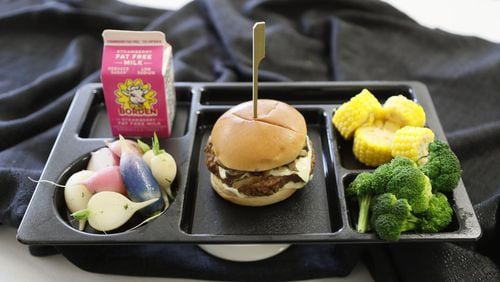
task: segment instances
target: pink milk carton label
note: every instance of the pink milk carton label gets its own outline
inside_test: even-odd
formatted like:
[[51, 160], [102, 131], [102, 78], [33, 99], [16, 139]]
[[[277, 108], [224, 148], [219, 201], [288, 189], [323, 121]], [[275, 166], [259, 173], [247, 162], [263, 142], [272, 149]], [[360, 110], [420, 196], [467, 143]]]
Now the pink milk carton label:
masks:
[[105, 101], [113, 136], [120, 134], [127, 136], [152, 136], [154, 132], [161, 137], [170, 137], [175, 111], [175, 97], [172, 56], [171, 46], [166, 42], [164, 33], [156, 31], [133, 31], [105, 30], [103, 34], [104, 44], [101, 73]]

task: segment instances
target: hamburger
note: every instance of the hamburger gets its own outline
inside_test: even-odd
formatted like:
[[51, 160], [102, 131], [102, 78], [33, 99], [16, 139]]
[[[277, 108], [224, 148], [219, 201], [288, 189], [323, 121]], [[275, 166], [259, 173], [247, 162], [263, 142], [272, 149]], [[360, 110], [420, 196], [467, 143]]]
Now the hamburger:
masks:
[[204, 150], [206, 164], [210, 174], [212, 188], [223, 198], [236, 204], [247, 206], [260, 206], [269, 205], [286, 199], [302, 188], [312, 179], [315, 162], [315, 156], [312, 144], [307, 135], [307, 129], [304, 117], [293, 107], [285, 103], [275, 100], [259, 99], [257, 118], [253, 118], [253, 102], [249, 101], [238, 105], [228, 110], [216, 121]]

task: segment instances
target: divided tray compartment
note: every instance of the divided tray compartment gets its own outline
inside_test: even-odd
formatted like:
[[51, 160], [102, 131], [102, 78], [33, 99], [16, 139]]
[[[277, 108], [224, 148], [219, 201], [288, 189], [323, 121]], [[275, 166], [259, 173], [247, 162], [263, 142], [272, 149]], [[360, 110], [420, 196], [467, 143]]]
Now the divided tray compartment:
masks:
[[[88, 228], [83, 231], [77, 230], [77, 223], [69, 216], [64, 199], [63, 190], [47, 183], [38, 184], [18, 231], [18, 241], [32, 245], [186, 243], [190, 244], [273, 243], [384, 243], [373, 233], [360, 234], [354, 230], [358, 211], [356, 202], [345, 198], [345, 189], [358, 173], [374, 170], [359, 163], [352, 154], [352, 142], [342, 139], [331, 123], [332, 114], [342, 104], [366, 87], [383, 103], [389, 96], [401, 94], [421, 104], [426, 112], [428, 127], [432, 129], [439, 140], [446, 140], [426, 86], [417, 82], [383, 82], [327, 82], [259, 83], [259, 97], [284, 101], [296, 107], [305, 117], [310, 138], [316, 154], [316, 163], [313, 180], [286, 200], [269, 206], [255, 208], [235, 205], [222, 199], [212, 190], [203, 152], [213, 125], [219, 116], [231, 107], [251, 98], [251, 83], [176, 83], [176, 113], [171, 138], [160, 140], [161, 146], [175, 158], [178, 169], [177, 176], [172, 187], [175, 197], [169, 208], [158, 218], [132, 231], [127, 231], [132, 223], [108, 234], [94, 233]], [[93, 83], [78, 89], [40, 179], [63, 184], [72, 173], [85, 167], [90, 152], [104, 146], [104, 141], [113, 139], [108, 121], [101, 84]], [[455, 216], [451, 225], [443, 232], [430, 234], [404, 233], [399, 242], [430, 241], [456, 241], [477, 240], [482, 232], [462, 181], [459, 185], [449, 196]]]
[[[286, 200], [272, 205], [257, 208], [240, 206], [231, 203], [218, 196], [211, 187], [209, 172], [206, 168], [204, 160], [204, 148], [210, 135], [212, 127], [216, 120], [228, 108], [221, 108], [216, 110], [210, 109], [200, 110], [196, 130], [193, 151], [186, 190], [182, 228], [186, 233], [193, 234], [237, 235], [253, 234], [265, 236], [272, 235], [330, 233], [338, 232], [342, 228], [341, 211], [337, 195], [334, 174], [330, 166], [321, 159], [321, 153], [319, 153], [313, 179], [308, 184], [306, 189], [299, 189], [293, 196]], [[304, 116], [308, 125], [308, 135], [314, 145], [314, 151], [320, 152], [329, 150], [329, 144], [326, 138], [327, 118], [324, 114], [323, 109], [297, 107]]]

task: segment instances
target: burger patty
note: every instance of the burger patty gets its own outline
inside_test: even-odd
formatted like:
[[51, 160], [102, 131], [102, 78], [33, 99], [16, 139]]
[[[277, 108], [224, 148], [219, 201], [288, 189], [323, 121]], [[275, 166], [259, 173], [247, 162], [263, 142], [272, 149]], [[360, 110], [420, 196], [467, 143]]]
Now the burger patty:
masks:
[[[255, 172], [250, 172], [234, 170], [225, 167], [219, 164], [216, 156], [213, 150], [211, 142], [208, 142], [204, 150], [205, 156], [205, 161], [209, 171], [218, 177], [222, 182], [230, 187], [237, 189], [241, 193], [250, 196], [268, 196], [274, 194], [288, 182], [305, 182], [296, 173], [283, 176], [278, 176], [270, 175], [269, 171]], [[285, 165], [292, 171], [297, 171], [294, 160], [290, 163]], [[315, 162], [315, 155], [313, 150], [311, 160], [311, 170], [310, 175], [312, 175]], [[226, 177], [222, 178], [219, 171], [219, 167], [223, 168], [226, 172]], [[307, 155], [309, 149], [306, 142], [304, 149]], [[303, 157], [302, 153], [299, 157]]]

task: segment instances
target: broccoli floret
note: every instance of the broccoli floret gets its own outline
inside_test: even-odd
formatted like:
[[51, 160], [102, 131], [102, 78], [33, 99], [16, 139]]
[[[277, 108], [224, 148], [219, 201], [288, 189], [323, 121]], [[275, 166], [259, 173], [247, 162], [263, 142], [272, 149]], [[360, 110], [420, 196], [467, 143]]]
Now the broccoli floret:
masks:
[[385, 193], [374, 197], [374, 198], [372, 202], [371, 211], [372, 215], [372, 219], [374, 219], [378, 217], [383, 214], [390, 213], [395, 204], [397, 200], [396, 196], [394, 194], [390, 193]]
[[397, 156], [391, 160], [390, 164], [392, 168], [403, 167], [410, 166], [417, 167], [416, 163], [412, 160], [406, 157], [401, 156]]
[[439, 140], [435, 140], [429, 144], [428, 148], [429, 154], [426, 162], [421, 168], [424, 174], [428, 176], [431, 182], [433, 190], [436, 192], [447, 192], [451, 191], [457, 187], [461, 174], [461, 168], [459, 160], [457, 157], [447, 144]]
[[381, 194], [386, 192], [386, 187], [389, 181], [395, 173], [396, 170], [400, 167], [404, 167], [409, 166], [416, 167], [415, 162], [408, 158], [400, 156], [395, 156], [390, 163], [384, 164], [376, 168], [373, 174], [374, 174], [373, 182], [374, 190], [378, 193], [376, 194]]
[[419, 227], [419, 231], [430, 233], [433, 233], [441, 231], [447, 227], [450, 223], [452, 219], [453, 211], [448, 201], [447, 197], [443, 194], [438, 192], [439, 193], [433, 194], [433, 195], [429, 202], [429, 207], [423, 214], [419, 214], [420, 222]]
[[389, 163], [381, 165], [377, 167], [373, 173], [373, 185], [375, 190], [381, 190], [385, 191], [385, 188], [388, 182], [392, 176], [392, 170]]
[[374, 228], [381, 239], [389, 241], [398, 241], [400, 238], [400, 236], [403, 231], [401, 230], [403, 221], [398, 218], [392, 214], [383, 214], [375, 219], [374, 224]]
[[349, 196], [360, 196], [373, 193], [372, 192], [372, 182], [373, 174], [368, 172], [365, 172], [358, 174], [355, 179], [351, 182], [347, 190], [348, 197]]
[[414, 162], [410, 160], [412, 162], [402, 162], [397, 166], [393, 167], [392, 171], [392, 175], [387, 183], [386, 190], [387, 192], [392, 193], [399, 199], [407, 199], [412, 208], [415, 213], [419, 213], [424, 211], [428, 208], [430, 199], [432, 195], [432, 190], [431, 183], [428, 177], [418, 168]]
[[358, 222], [357, 227], [357, 231], [361, 233], [365, 233], [370, 228], [368, 218], [369, 209], [374, 192], [372, 183], [373, 175], [372, 173], [364, 172], [357, 175], [353, 182], [351, 182], [347, 190], [347, 195], [351, 197], [356, 197], [358, 201], [359, 209]]
[[384, 193], [374, 198], [372, 205], [372, 224], [379, 237], [384, 240], [393, 241], [398, 241], [402, 232], [416, 229], [419, 219], [412, 214], [412, 210], [410, 205], [406, 199], [397, 199], [395, 195], [391, 193]]

